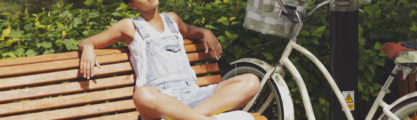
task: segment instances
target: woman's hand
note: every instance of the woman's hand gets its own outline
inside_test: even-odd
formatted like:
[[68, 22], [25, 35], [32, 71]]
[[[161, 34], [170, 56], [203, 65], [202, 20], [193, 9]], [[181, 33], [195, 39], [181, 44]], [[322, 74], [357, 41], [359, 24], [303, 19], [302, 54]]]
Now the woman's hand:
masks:
[[173, 12], [169, 12], [168, 15], [170, 15], [177, 24], [180, 31], [182, 35], [185, 39], [189, 39], [200, 40], [203, 44], [205, 49], [205, 53], [208, 53], [210, 49], [211, 50], [210, 52], [211, 56], [215, 57], [218, 61], [220, 59], [222, 51], [222, 49], [221, 45], [214, 34], [213, 34], [211, 30], [206, 29], [197, 27], [195, 26], [189, 25], [183, 22], [183, 21], [177, 14]]
[[83, 78], [85, 78], [89, 79], [94, 76], [94, 68], [95, 64], [100, 70], [101, 68], [101, 67], [97, 59], [94, 51], [94, 47], [91, 45], [84, 45], [83, 48], [80, 63], [80, 72], [83, 76]]
[[222, 49], [221, 45], [215, 35], [209, 30], [205, 30], [203, 36], [201, 40], [203, 44], [205, 49], [205, 53], [208, 53], [209, 51], [209, 49], [211, 49], [210, 54], [216, 58], [218, 61], [221, 57]]
[[79, 48], [82, 52], [80, 63], [80, 72], [83, 76], [85, 78], [89, 79], [89, 78], [94, 76], [94, 66], [96, 66], [100, 69], [102, 68], [101, 67], [98, 61], [94, 52], [94, 49], [97, 49], [104, 48], [118, 42], [127, 42], [122, 40], [124, 39], [128, 41], [132, 41], [135, 33], [135, 27], [134, 27], [131, 19], [127, 18], [126, 18], [114, 24], [108, 29], [102, 32], [87, 38], [81, 41], [79, 45]]

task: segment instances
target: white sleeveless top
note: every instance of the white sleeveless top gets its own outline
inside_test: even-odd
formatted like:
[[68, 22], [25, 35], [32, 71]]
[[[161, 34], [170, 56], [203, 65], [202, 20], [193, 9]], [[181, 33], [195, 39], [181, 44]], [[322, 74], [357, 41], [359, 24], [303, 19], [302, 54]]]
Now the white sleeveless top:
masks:
[[156, 31], [153, 27], [148, 24], [142, 16], [132, 20], [136, 28], [136, 32], [133, 40], [128, 46], [131, 55], [130, 57], [130, 61], [137, 77], [135, 87], [148, 86], [155, 86], [164, 83], [164, 82], [185, 80], [195, 85], [196, 77], [195, 72], [191, 67], [187, 56], [184, 48], [183, 37], [179, 31], [178, 26], [172, 19], [168, 14], [160, 14], [162, 18], [163, 22], [164, 29], [163, 33]]

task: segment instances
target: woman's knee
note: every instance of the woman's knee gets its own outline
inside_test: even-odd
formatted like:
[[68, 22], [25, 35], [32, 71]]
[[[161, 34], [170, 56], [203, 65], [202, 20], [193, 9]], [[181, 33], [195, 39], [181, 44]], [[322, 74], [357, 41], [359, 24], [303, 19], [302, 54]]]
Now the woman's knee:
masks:
[[156, 100], [157, 100], [156, 93], [158, 90], [155, 88], [154, 88], [147, 86], [142, 86], [144, 87], [135, 88], [136, 90], [134, 92], [133, 96], [133, 100], [136, 106], [152, 107], [156, 107], [153, 105], [157, 105]]
[[256, 74], [249, 73], [247, 74], [245, 74], [247, 79], [245, 82], [248, 82], [245, 84], [247, 84], [250, 91], [250, 94], [254, 94], [253, 95], [257, 93], [258, 92], [260, 88], [260, 84], [258, 76], [254, 75]]
[[136, 109], [144, 119], [151, 119], [160, 118], [161, 116], [161, 115], [158, 111], [157, 113], [158, 105], [158, 93], [160, 93], [158, 89], [152, 87], [146, 86], [143, 87], [135, 88], [133, 96], [133, 100], [136, 107]]
[[248, 90], [246, 93], [251, 96], [251, 95], [255, 95], [259, 90], [260, 88], [260, 84], [258, 76], [254, 75], [256, 74], [249, 73], [245, 73], [247, 74], [243, 74], [239, 77], [241, 78], [240, 81], [242, 85], [243, 83], [242, 87], [243, 85], [247, 91]]

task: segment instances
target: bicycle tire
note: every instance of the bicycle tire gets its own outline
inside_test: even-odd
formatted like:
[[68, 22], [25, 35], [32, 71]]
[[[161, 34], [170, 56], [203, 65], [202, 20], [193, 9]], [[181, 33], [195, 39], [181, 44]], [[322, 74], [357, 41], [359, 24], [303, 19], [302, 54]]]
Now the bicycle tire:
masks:
[[[283, 113], [284, 115], [283, 110], [281, 96], [278, 90], [277, 85], [272, 79], [268, 79], [267, 83], [266, 84], [262, 89], [261, 87], [261, 92], [257, 98], [253, 106], [252, 106], [248, 112], [255, 112], [260, 113], [266, 117], [269, 118], [279, 118], [275, 120], [284, 120]], [[222, 79], [225, 80], [234, 76], [246, 73], [252, 73], [259, 77], [259, 80], [262, 80], [262, 78], [266, 73], [266, 71], [258, 66], [253, 64], [247, 63], [240, 63], [232, 65], [234, 66], [234, 67], [230, 69], [224, 74]], [[260, 111], [264, 101], [268, 98], [271, 92], [273, 92], [274, 97], [272, 102], [271, 103], [265, 111], [267, 111], [271, 110], [272, 112], [269, 113], [267, 112]]]
[[[396, 116], [402, 120], [409, 120], [406, 118], [413, 117], [415, 120], [417, 117], [417, 96], [415, 96], [410, 98], [409, 98], [402, 101], [394, 106], [390, 109]], [[389, 117], [385, 115], [383, 115], [382, 120], [389, 120]], [[412, 115], [414, 116], [409, 116]]]

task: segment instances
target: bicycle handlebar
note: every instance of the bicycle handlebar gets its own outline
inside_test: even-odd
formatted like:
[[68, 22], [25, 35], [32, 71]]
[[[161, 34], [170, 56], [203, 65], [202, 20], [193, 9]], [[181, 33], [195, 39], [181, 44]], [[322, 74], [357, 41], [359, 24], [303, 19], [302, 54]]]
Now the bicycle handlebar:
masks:
[[288, 13], [288, 11], [281, 1], [282, 0], [277, 0], [278, 3], [282, 10], [286, 13]]
[[[324, 5], [329, 4], [330, 2], [330, 0], [325, 0], [321, 2], [320, 3], [315, 5], [312, 10], [311, 10], [304, 16], [306, 17], [311, 16], [316, 10]], [[375, 0], [358, 0], [358, 2], [360, 6], [365, 5], [369, 5], [374, 4]], [[277, 0], [277, 1], [279, 5], [283, 11], [283, 12], [287, 14], [292, 14], [290, 13], [289, 12], [289, 11], [282, 2], [281, 0]]]
[[316, 10], [322, 6], [330, 3], [330, 0], [327, 0], [323, 1], [320, 3], [314, 6], [312, 10], [308, 12], [309, 13], [305, 16], [307, 17], [313, 14]]

